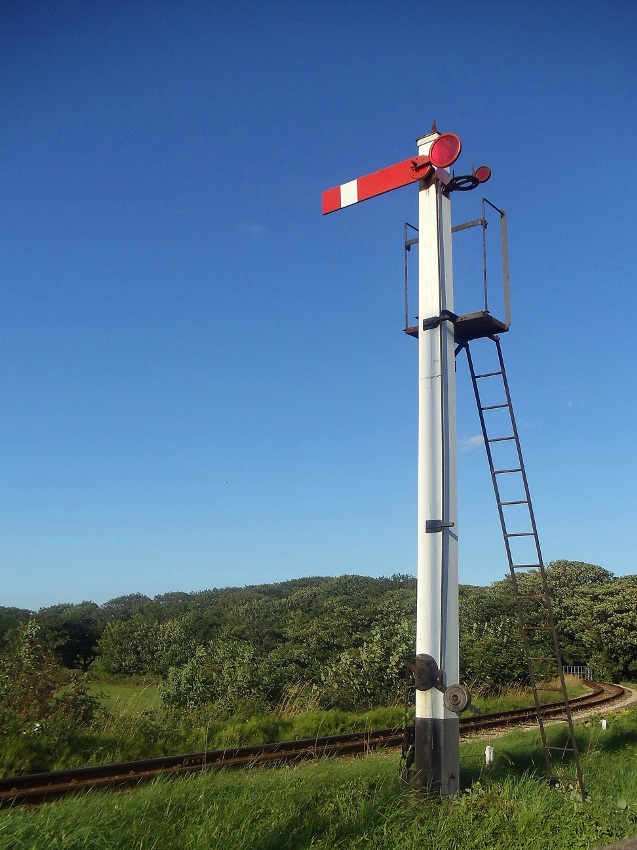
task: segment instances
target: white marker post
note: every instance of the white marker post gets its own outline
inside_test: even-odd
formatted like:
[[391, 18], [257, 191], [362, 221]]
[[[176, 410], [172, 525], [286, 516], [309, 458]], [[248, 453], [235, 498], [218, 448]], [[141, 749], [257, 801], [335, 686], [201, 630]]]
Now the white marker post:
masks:
[[450, 201], [441, 191], [446, 172], [440, 172], [455, 162], [461, 151], [459, 137], [434, 131], [418, 140], [418, 155], [373, 173], [325, 191], [322, 196], [323, 214], [330, 213], [411, 183], [419, 182], [419, 412], [418, 465], [418, 587], [416, 651], [421, 663], [420, 674], [416, 658], [416, 714], [414, 762], [409, 776], [417, 787], [443, 794], [455, 794], [459, 786], [459, 716], [444, 707], [443, 690], [459, 682], [455, 382], [454, 325], [445, 311], [453, 312], [453, 296]]
[[[432, 176], [419, 185], [419, 309], [418, 332], [419, 360], [418, 513], [417, 637], [416, 655], [429, 655], [437, 662], [443, 685], [459, 683], [457, 516], [457, 477], [454, 327], [450, 320], [441, 318], [446, 310], [453, 312], [453, 292], [450, 200], [442, 194], [442, 184]], [[444, 707], [442, 691], [435, 688], [416, 691], [414, 781], [417, 786], [444, 794], [455, 794], [459, 786], [459, 718]], [[419, 154], [426, 155], [439, 134], [433, 133], [418, 140]]]

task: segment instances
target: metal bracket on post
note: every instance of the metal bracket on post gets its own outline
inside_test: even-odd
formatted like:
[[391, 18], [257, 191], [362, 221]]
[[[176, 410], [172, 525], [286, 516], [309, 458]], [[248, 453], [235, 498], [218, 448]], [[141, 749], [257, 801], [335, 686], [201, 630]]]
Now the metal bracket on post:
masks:
[[452, 522], [444, 522], [441, 520], [426, 520], [426, 533], [436, 533], [440, 532], [445, 528], [452, 528], [455, 524]]
[[448, 321], [455, 323], [458, 318], [458, 315], [448, 310], [443, 310], [440, 315], [424, 319], [423, 320], [423, 331], [437, 328], [444, 321]]

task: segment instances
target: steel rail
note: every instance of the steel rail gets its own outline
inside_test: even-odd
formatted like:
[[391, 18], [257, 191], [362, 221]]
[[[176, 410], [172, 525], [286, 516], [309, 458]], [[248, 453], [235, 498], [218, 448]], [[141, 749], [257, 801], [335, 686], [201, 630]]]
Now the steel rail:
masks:
[[[352, 733], [249, 746], [232, 747], [224, 749], [103, 765], [0, 778], [0, 806], [22, 803], [37, 803], [82, 790], [136, 784], [161, 776], [203, 771], [212, 768], [242, 768], [265, 765], [274, 765], [319, 758], [367, 753], [375, 750], [401, 747], [403, 743], [405, 730], [400, 727], [359, 733]], [[476, 734], [483, 730], [536, 721], [536, 708], [529, 708], [459, 719], [461, 738]], [[622, 696], [625, 690], [619, 686], [590, 682], [591, 692], [569, 701], [573, 712], [614, 701]], [[564, 712], [564, 703], [547, 703], [542, 709], [544, 717], [557, 717]]]

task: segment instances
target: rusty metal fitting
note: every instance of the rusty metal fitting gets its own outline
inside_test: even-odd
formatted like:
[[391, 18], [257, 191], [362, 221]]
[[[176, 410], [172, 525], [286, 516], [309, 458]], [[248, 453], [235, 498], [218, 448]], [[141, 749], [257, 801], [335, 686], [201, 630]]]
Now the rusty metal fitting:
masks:
[[444, 696], [444, 705], [449, 710], [459, 714], [469, 707], [471, 703], [471, 694], [468, 688], [463, 685], [458, 684], [449, 686], [445, 689]]

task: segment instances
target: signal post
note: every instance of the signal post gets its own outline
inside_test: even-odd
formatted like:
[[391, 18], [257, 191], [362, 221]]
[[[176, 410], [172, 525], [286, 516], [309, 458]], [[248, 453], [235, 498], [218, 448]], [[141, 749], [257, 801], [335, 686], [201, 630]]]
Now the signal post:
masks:
[[417, 327], [407, 331], [418, 337], [418, 547], [416, 661], [408, 664], [415, 676], [416, 690], [415, 737], [407, 776], [416, 787], [445, 795], [457, 793], [459, 785], [459, 713], [470, 705], [470, 694], [459, 683], [457, 516], [454, 325], [450, 195], [451, 190], [473, 188], [490, 177], [490, 171], [484, 166], [471, 175], [451, 178], [447, 170], [460, 156], [461, 140], [452, 133], [439, 134], [434, 126], [431, 133], [418, 140], [418, 155], [322, 193], [323, 215], [414, 182], [419, 184], [419, 314]]
[[[412, 778], [417, 786], [444, 794], [456, 793], [459, 786], [459, 716], [445, 707], [442, 686], [459, 682], [458, 593], [455, 379], [453, 305], [453, 286], [450, 200], [442, 194], [440, 181], [433, 175], [420, 182], [419, 193], [418, 368], [418, 542], [416, 664], [426, 657], [437, 662], [438, 678], [425, 690], [416, 688], [414, 758]], [[418, 140], [418, 153], [427, 155], [438, 134], [431, 134]], [[437, 678], [433, 669], [429, 680]]]

